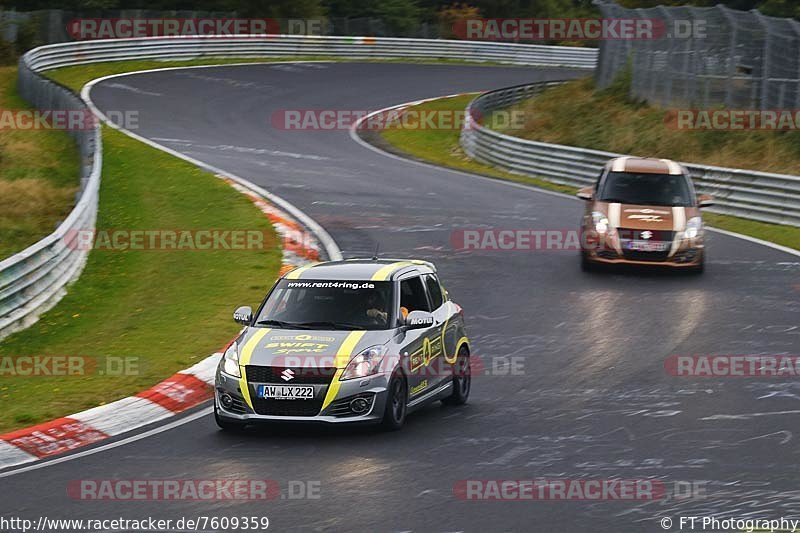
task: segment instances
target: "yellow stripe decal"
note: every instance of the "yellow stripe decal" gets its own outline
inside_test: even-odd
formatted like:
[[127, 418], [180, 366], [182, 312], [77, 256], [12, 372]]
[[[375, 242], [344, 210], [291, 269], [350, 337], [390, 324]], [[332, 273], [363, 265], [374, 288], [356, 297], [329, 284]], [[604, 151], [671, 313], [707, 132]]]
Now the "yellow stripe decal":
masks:
[[239, 383], [240, 387], [240, 391], [245, 401], [250, 408], [254, 409], [252, 401], [250, 397], [249, 385], [248, 385], [245, 366], [249, 364], [250, 360], [255, 349], [261, 340], [270, 330], [270, 328], [264, 328], [258, 330], [246, 343], [242, 349], [239, 360], [241, 377]]
[[311, 263], [304, 266], [298, 268], [288, 273], [285, 277], [287, 279], [299, 279], [302, 273], [313, 266], [314, 266], [314, 263]]
[[335, 364], [337, 370], [332, 380], [323, 403], [321, 410], [324, 410], [337, 396], [340, 386], [340, 378], [351, 357], [356, 346], [367, 331], [354, 331], [349, 334], [339, 348], [336, 355]]
[[393, 272], [398, 269], [404, 266], [410, 265], [413, 263], [406, 261], [396, 262], [385, 266], [380, 269], [372, 276], [371, 281], [386, 281]]
[[445, 355], [445, 360], [450, 364], [455, 364], [458, 358], [458, 353], [463, 345], [467, 345], [469, 350], [469, 340], [466, 336], [459, 339], [456, 344], [455, 354], [453, 356], [452, 360]]

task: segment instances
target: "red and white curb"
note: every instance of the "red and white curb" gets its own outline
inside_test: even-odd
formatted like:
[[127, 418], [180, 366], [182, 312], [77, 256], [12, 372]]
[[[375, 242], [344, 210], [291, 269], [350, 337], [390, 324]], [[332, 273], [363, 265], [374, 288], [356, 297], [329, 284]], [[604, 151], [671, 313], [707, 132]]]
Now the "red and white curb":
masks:
[[[64, 417], [30, 427], [0, 435], [0, 469], [6, 468], [65, 453], [168, 418], [200, 404], [212, 398], [216, 368], [222, 355], [221, 351], [135, 395]], [[320, 243], [314, 233], [308, 231], [293, 217], [245, 186], [224, 176], [218, 175], [238, 191], [249, 197], [253, 202], [271, 221], [283, 244], [283, 256], [281, 274], [298, 266], [318, 261], [320, 257]]]

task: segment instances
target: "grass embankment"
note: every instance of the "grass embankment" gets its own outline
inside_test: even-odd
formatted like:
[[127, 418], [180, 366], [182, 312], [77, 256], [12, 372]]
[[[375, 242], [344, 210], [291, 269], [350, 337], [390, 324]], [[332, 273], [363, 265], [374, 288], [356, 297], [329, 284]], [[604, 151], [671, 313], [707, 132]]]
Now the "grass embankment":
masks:
[[73, 142], [63, 131], [38, 129], [14, 129], [9, 122], [16, 111], [33, 109], [16, 94], [16, 67], [0, 67], [0, 109], [6, 116], [0, 129], [0, 260], [24, 249], [54, 231], [59, 222], [65, 218], [73, 207], [79, 180], [79, 155]]
[[[683, 161], [782, 172], [797, 173], [800, 168], [800, 139], [796, 133], [758, 132], [680, 131], [666, 130], [663, 111], [629, 101], [617, 85], [604, 92], [594, 93], [591, 80], [578, 80], [552, 89], [511, 109], [525, 111], [525, 129], [505, 132], [534, 140], [622, 153], [670, 158]], [[456, 129], [413, 129], [389, 128], [381, 131], [379, 144], [393, 151], [403, 153], [414, 158], [463, 171], [528, 184], [555, 191], [573, 193], [576, 189], [505, 171], [470, 159], [459, 146], [460, 132]], [[704, 217], [711, 226], [752, 236], [800, 250], [800, 228], [759, 222], [725, 215], [705, 213]], [[422, 115], [433, 110], [464, 110], [474, 94], [434, 100], [408, 108]]]
[[[280, 265], [281, 251], [276, 247], [267, 251], [220, 251], [172, 252], [160, 251], [92, 252], [85, 270], [64, 299], [31, 328], [0, 341], [0, 356], [78, 355], [92, 357], [137, 357], [140, 373], [131, 376], [27, 377], [0, 375], [0, 432], [22, 427], [118, 399], [137, 392], [206, 356], [235, 334], [238, 328], [231, 320], [231, 309], [238, 304], [256, 304], [276, 277]], [[104, 165], [97, 228], [110, 229], [272, 229], [266, 219], [247, 199], [213, 176], [106, 127], [104, 131]], [[207, 58], [185, 61], [136, 61], [100, 63], [53, 70], [47, 75], [78, 93], [85, 83], [98, 77], [153, 68], [310, 60], [336, 61], [340, 58], [296, 57], [292, 58], [236, 59]], [[16, 147], [11, 155], [25, 173], [41, 167], [40, 175], [77, 186], [78, 154], [64, 132], [47, 132], [61, 148], [46, 150], [46, 158]], [[29, 237], [28, 244], [53, 231], [53, 222], [40, 233]], [[6, 78], [12, 95], [16, 74], [10, 69]], [[462, 61], [421, 60], [414, 63], [467, 63]], [[35, 208], [21, 205], [21, 212], [28, 214]], [[72, 202], [61, 209], [68, 214]], [[75, 187], [66, 194], [71, 201]], [[41, 202], [40, 193], [30, 195]], [[2, 233], [1, 244], [9, 242]], [[0, 193], [0, 207], [6, 196]]]
[[674, 120], [667, 119], [667, 110], [631, 100], [628, 95], [628, 84], [623, 78], [606, 90], [596, 91], [593, 79], [580, 79], [552, 88], [537, 96], [513, 106], [509, 110], [520, 111], [525, 120], [522, 129], [506, 132], [524, 138], [544, 142], [569, 145], [626, 154], [666, 158], [693, 163], [780, 173], [797, 174], [800, 170], [800, 132], [756, 130], [745, 131], [676, 129]]
[[[380, 132], [380, 139], [369, 139], [392, 151], [408, 155], [416, 159], [467, 172], [519, 182], [567, 193], [575, 192], [573, 188], [552, 183], [542, 179], [515, 174], [473, 160], [463, 152], [459, 143], [460, 131], [457, 127], [440, 129], [432, 128], [422, 128], [418, 129], [397, 127], [389, 127]], [[437, 99], [408, 108], [410, 110], [419, 111], [421, 116], [431, 112], [449, 111], [462, 112], [477, 93]]]
[[[115, 377], [104, 375], [29, 377], [0, 375], [0, 432], [59, 417], [134, 394], [206, 357], [234, 335], [239, 328], [231, 319], [232, 308], [240, 304], [256, 304], [275, 279], [281, 263], [281, 252], [271, 224], [251, 201], [214, 176], [114, 130], [104, 128], [104, 158], [97, 228], [102, 229], [162, 229], [169, 230], [218, 229], [263, 230], [271, 236], [267, 250], [205, 251], [130, 250], [124, 251], [96, 250], [90, 254], [86, 269], [65, 298], [33, 326], [0, 342], [0, 356], [65, 356], [136, 358], [138, 374]], [[98, 68], [55, 71], [52, 76], [75, 90], [97, 75]], [[121, 63], [114, 63], [115, 70], [126, 66]], [[142, 68], [137, 63], [128, 69]]]

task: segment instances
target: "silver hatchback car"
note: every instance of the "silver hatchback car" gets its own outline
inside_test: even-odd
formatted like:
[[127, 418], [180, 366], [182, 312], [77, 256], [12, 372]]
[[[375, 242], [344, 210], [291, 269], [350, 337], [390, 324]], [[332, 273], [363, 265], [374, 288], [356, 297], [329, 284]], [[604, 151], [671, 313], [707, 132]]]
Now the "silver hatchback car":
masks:
[[215, 391], [215, 419], [222, 429], [239, 429], [248, 424], [267, 421], [346, 423], [381, 423], [385, 429], [400, 429], [408, 413], [437, 400], [453, 405], [465, 404], [471, 391], [470, 350], [461, 307], [451, 301], [441, 285], [434, 264], [418, 260], [356, 259], [301, 266], [280, 278], [255, 313], [248, 307], [239, 307], [233, 318], [245, 326], [238, 338], [227, 347], [217, 369]]

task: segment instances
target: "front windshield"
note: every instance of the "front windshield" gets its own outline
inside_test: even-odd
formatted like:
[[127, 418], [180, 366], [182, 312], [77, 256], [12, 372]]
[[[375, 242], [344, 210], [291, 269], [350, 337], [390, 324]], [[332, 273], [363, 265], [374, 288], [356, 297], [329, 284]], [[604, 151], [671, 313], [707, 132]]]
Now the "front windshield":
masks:
[[325, 280], [292, 280], [284, 279], [279, 282], [264, 304], [255, 324], [285, 329], [310, 329], [329, 330], [333, 329], [364, 330], [387, 329], [392, 319], [391, 305], [392, 301], [392, 282]]
[[601, 201], [630, 204], [687, 207], [693, 206], [693, 200], [690, 187], [687, 178], [681, 175], [621, 172], [610, 172], [603, 182], [597, 198]]

